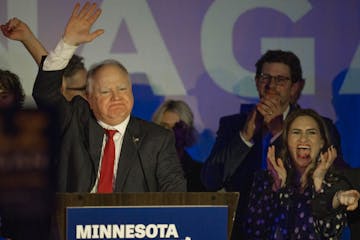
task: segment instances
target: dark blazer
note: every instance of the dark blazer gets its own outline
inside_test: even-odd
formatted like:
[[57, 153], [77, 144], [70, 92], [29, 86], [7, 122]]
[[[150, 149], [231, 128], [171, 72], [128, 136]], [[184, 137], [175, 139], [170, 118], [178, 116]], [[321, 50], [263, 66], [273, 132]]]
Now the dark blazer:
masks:
[[198, 162], [191, 157], [186, 150], [185, 150], [181, 158], [181, 163], [187, 182], [187, 191], [190, 192], [202, 192], [206, 191], [206, 190], [202, 183], [200, 178], [202, 166], [202, 163]]
[[[262, 168], [263, 150], [263, 135], [265, 134], [260, 131], [254, 135], [253, 140], [254, 145], [249, 148], [239, 135], [240, 131], [245, 125], [248, 113], [234, 114], [236, 115], [225, 116], [220, 119], [219, 127], [215, 143], [209, 156], [205, 162], [202, 169], [201, 178], [204, 185], [208, 190], [215, 191], [222, 189], [229, 191], [233, 191], [240, 192], [240, 196], [234, 228], [234, 231], [241, 229], [235, 226], [245, 220], [245, 215], [247, 211], [248, 199], [253, 180], [254, 173]], [[330, 119], [324, 118], [325, 122], [328, 127], [331, 136], [332, 142], [337, 148], [340, 156], [341, 151], [339, 134], [335, 127]], [[280, 136], [272, 143], [278, 151], [283, 143]], [[290, 106], [290, 113], [298, 107]], [[242, 240], [241, 236], [237, 235], [231, 239], [237, 238]], [[341, 156], [339, 161], [343, 162]]]
[[[95, 183], [98, 171], [104, 133], [103, 129], [97, 122], [86, 100], [80, 97], [75, 97], [69, 104], [60, 92], [63, 71], [43, 71], [41, 65], [33, 90], [33, 96], [37, 104], [41, 108], [55, 107], [59, 113], [61, 142], [58, 155], [55, 162], [57, 174], [57, 192], [90, 192]], [[174, 137], [172, 132], [154, 124], [137, 118], [131, 117], [125, 132], [123, 143], [121, 150], [114, 192], [123, 192], [186, 191], [186, 183], [180, 163], [177, 156]]]

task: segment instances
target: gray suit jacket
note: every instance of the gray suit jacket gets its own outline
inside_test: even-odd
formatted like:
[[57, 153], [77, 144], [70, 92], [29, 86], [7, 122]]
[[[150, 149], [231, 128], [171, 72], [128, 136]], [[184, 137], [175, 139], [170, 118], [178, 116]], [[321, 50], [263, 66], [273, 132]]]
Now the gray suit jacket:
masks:
[[[97, 122], [86, 100], [80, 97], [75, 97], [70, 103], [61, 95], [60, 90], [63, 71], [42, 71], [41, 65], [33, 90], [33, 96], [39, 108], [56, 108], [59, 114], [60, 133], [61, 141], [59, 152], [56, 157], [55, 164], [57, 175], [57, 192], [90, 192], [95, 183], [99, 166], [104, 130]], [[125, 132], [117, 173], [115, 187], [115, 192], [127, 192], [186, 191], [186, 183], [181, 166], [176, 153], [174, 136], [172, 132], [152, 123], [137, 118], [131, 117]]]

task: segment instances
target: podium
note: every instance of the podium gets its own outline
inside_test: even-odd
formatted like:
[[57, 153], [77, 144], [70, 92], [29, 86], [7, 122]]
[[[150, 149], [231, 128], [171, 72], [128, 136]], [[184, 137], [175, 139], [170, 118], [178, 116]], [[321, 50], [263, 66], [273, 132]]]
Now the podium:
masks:
[[60, 240], [66, 240], [66, 212], [68, 207], [104, 206], [184, 206], [182, 207], [190, 206], [227, 206], [228, 210], [228, 214], [227, 219], [228, 219], [227, 232], [228, 239], [230, 239], [232, 228], [239, 197], [239, 193], [235, 192], [224, 192], [220, 193], [214, 192], [203, 192], [199, 193], [195, 192], [187, 192], [177, 193], [173, 192], [163, 193], [154, 192], [150, 193], [124, 193], [102, 194], [78, 193], [58, 193], [56, 196], [56, 226], [59, 237]]

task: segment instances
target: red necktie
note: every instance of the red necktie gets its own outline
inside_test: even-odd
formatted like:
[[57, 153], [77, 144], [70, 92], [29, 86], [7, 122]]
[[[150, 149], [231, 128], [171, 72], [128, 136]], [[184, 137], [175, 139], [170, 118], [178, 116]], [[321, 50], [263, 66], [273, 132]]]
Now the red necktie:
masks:
[[113, 173], [114, 169], [115, 151], [115, 146], [114, 142], [113, 137], [117, 130], [109, 130], [105, 129], [107, 136], [107, 141], [104, 150], [101, 164], [100, 177], [98, 185], [98, 193], [109, 193], [113, 192]]

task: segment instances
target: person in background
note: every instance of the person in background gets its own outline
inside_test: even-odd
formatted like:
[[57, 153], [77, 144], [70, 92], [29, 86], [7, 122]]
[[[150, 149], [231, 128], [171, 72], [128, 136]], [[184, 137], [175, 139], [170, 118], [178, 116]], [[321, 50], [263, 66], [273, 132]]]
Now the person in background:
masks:
[[284, 129], [282, 133], [282, 139], [285, 144], [280, 147], [280, 155], [275, 157], [275, 146], [269, 146], [267, 154], [267, 170], [261, 170], [255, 173], [254, 181], [251, 189], [248, 212], [246, 221], [247, 239], [339, 239], [346, 224], [346, 215], [344, 209], [338, 207], [334, 214], [326, 218], [314, 219], [312, 212], [311, 203], [314, 188], [318, 188], [324, 178], [328, 184], [337, 183], [339, 179], [324, 175], [327, 171], [332, 172], [330, 167], [337, 156], [336, 149], [331, 145], [326, 125], [321, 116], [311, 109], [298, 109], [289, 114], [284, 124]]
[[[7, 23], [0, 26], [3, 35], [9, 39], [20, 41], [32, 56], [37, 65], [40, 65], [42, 57], [47, 55], [48, 53], [43, 45], [37, 37], [33, 34], [31, 30], [26, 23], [17, 18], [11, 18]], [[87, 72], [84, 63], [83, 58], [77, 55], [73, 55], [69, 63], [64, 70], [63, 79], [61, 87], [61, 91], [64, 97], [69, 101], [71, 101], [73, 97], [78, 95], [85, 98], [86, 82], [86, 76]]]
[[105, 60], [91, 67], [88, 73], [87, 92], [87, 98], [75, 97], [71, 102], [65, 101], [60, 92], [60, 86], [62, 82], [63, 71], [79, 45], [92, 41], [105, 31], [101, 29], [90, 32], [91, 28], [101, 14], [101, 11], [95, 3], [86, 2], [81, 9], [79, 3], [76, 4], [65, 28], [63, 36], [55, 49], [49, 53], [40, 66], [33, 90], [34, 99], [40, 109], [50, 107], [56, 109], [59, 114], [60, 132], [61, 140], [58, 158], [55, 162], [57, 173], [57, 192], [82, 192], [101, 193], [124, 192], [186, 192], [186, 181], [175, 148], [175, 140], [172, 132], [153, 123], [142, 120], [131, 115], [134, 102], [131, 79], [127, 70], [121, 63], [115, 60]]
[[[339, 208], [347, 209], [348, 222], [351, 239], [354, 240], [360, 239], [360, 210], [358, 207], [358, 202], [360, 198], [360, 168], [353, 168], [351, 169], [345, 169], [335, 172], [328, 172], [319, 178], [318, 183], [315, 187], [316, 193], [312, 203], [314, 217], [321, 219], [330, 217], [336, 214]], [[325, 178], [330, 176], [338, 178], [340, 180], [333, 184], [329, 184]]]
[[[276, 152], [282, 144], [280, 136], [283, 130], [284, 121], [291, 112], [299, 108], [299, 106], [296, 102], [304, 85], [300, 60], [295, 54], [289, 51], [277, 50], [269, 50], [255, 63], [256, 69], [255, 82], [259, 97], [259, 102], [251, 109], [247, 112], [222, 117], [219, 122], [219, 126], [215, 143], [209, 156], [205, 162], [202, 171], [202, 181], [206, 188], [211, 191], [216, 191], [220, 190], [240, 192], [240, 197], [232, 235], [232, 240], [245, 239], [245, 231], [244, 224], [246, 220], [244, 217], [247, 211], [249, 195], [254, 172], [266, 168], [266, 155], [268, 144], [276, 145]], [[343, 164], [341, 152], [340, 135], [330, 119], [324, 118], [331, 136], [331, 144], [335, 146], [338, 154], [335, 164]]]
[[187, 182], [187, 190], [190, 192], [198, 192], [205, 191], [205, 189], [201, 182], [200, 178], [200, 174], [202, 166], [200, 162], [195, 161], [189, 154], [186, 150], [186, 148], [191, 146], [195, 143], [197, 134], [194, 127], [193, 118], [193, 114], [189, 106], [184, 101], [178, 100], [167, 100], [161, 104], [155, 112], [153, 116], [153, 122], [154, 122], [168, 129], [172, 129], [174, 133], [175, 137], [176, 144], [176, 148]]
[[22, 86], [18, 76], [15, 74], [7, 70], [4, 70], [0, 69], [0, 110], [18, 110], [23, 108], [24, 100], [25, 98], [25, 94]]
[[[50, 221], [50, 215], [49, 213], [52, 209], [52, 190], [50, 175], [47, 168], [48, 164], [46, 161], [47, 157], [51, 152], [50, 147], [56, 144], [52, 141], [58, 136], [54, 134], [50, 137], [50, 132], [56, 132], [56, 125], [52, 125], [51, 131], [43, 131], [44, 122], [49, 122], [38, 116], [46, 113], [39, 112], [35, 109], [24, 107], [25, 94], [19, 78], [15, 73], [7, 70], [0, 69], [0, 182], [2, 183], [0, 187], [0, 239], [28, 239], [33, 237], [37, 239], [48, 239], [48, 224]], [[40, 157], [37, 162], [32, 161], [34, 156]], [[34, 200], [32, 203], [30, 209], [28, 202]], [[43, 135], [49, 136], [49, 138], [43, 139]], [[44, 146], [49, 146], [46, 151]], [[37, 184], [33, 185], [37, 180]]]
[[83, 59], [84, 58], [77, 55], [73, 55], [70, 60], [67, 66], [64, 70], [62, 81], [61, 90], [61, 92], [65, 98], [69, 101], [70, 101], [76, 96], [80, 96], [86, 99], [86, 79], [87, 71], [84, 64]]

